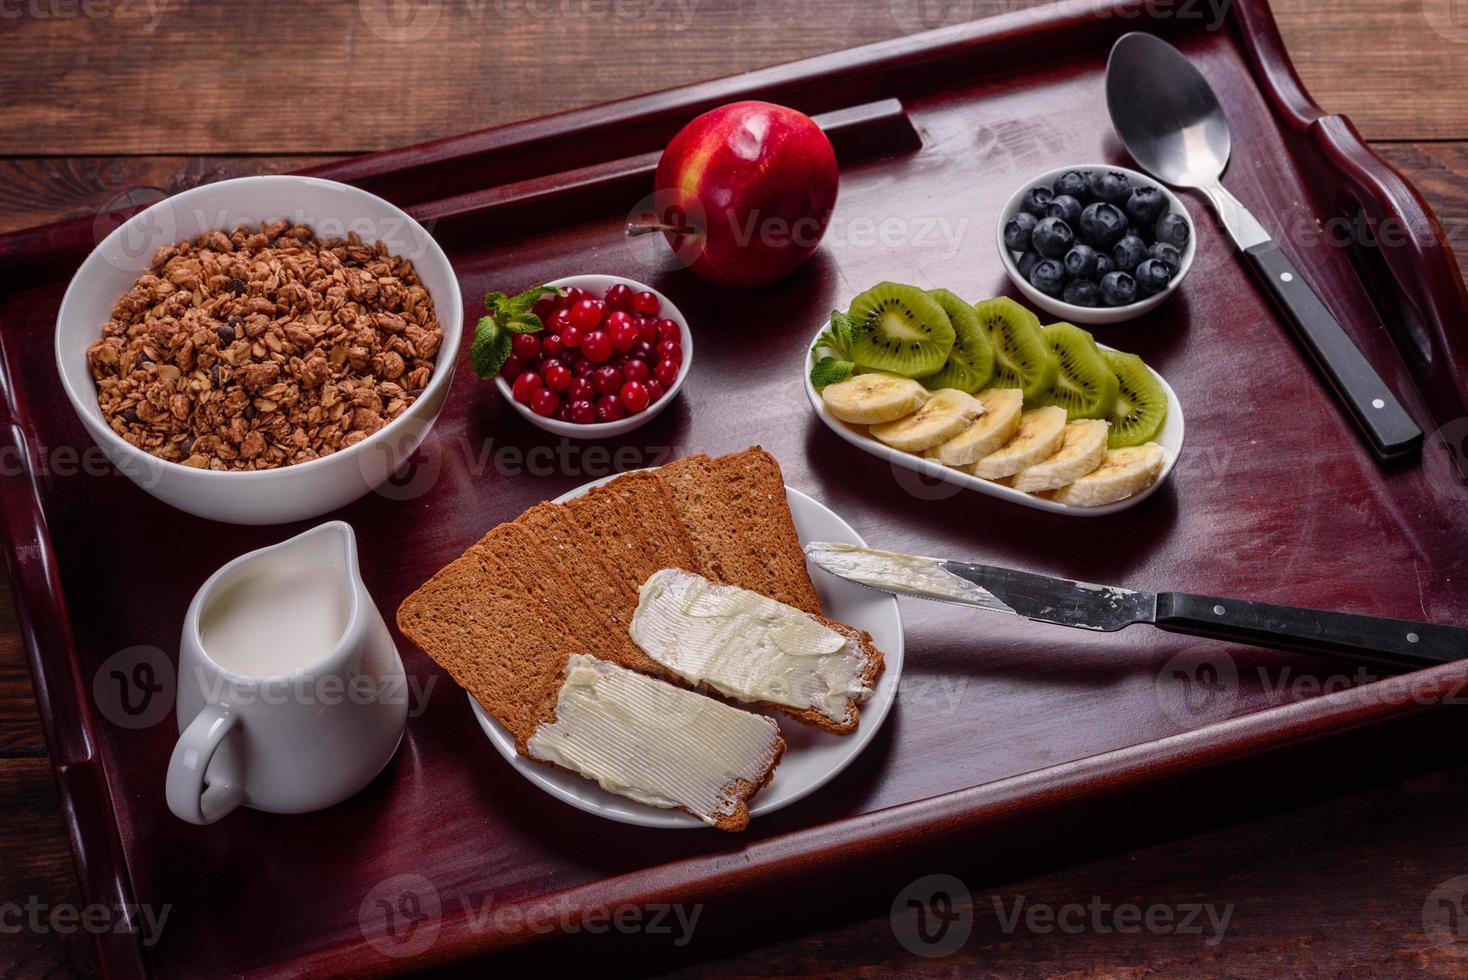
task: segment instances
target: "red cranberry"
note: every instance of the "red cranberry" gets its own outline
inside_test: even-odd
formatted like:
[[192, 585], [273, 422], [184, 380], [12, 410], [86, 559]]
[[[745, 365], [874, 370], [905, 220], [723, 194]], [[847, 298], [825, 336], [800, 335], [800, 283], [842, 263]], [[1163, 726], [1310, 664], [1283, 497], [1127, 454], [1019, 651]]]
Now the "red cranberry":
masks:
[[570, 287], [565, 290], [566, 295], [563, 298], [563, 305], [568, 308], [583, 300], [590, 298], [589, 294], [584, 290], [578, 287]]
[[583, 299], [570, 308], [570, 320], [572, 325], [583, 331], [593, 330], [601, 324], [603, 318], [601, 305], [598, 300]]
[[651, 318], [638, 316], [634, 321], [637, 327], [640, 340], [655, 344], [659, 339], [658, 321]]
[[549, 293], [541, 296], [532, 306], [531, 312], [545, 322], [558, 308], [560, 297], [554, 294]]
[[635, 312], [647, 316], [656, 316], [660, 310], [660, 301], [656, 295], [649, 290], [636, 293], [632, 301], [632, 307]]
[[630, 325], [634, 324], [634, 319], [632, 315], [622, 310], [614, 310], [608, 313], [605, 322], [605, 329], [609, 332], [615, 332], [621, 325]]
[[515, 380], [512, 387], [512, 393], [515, 400], [525, 404], [530, 404], [534, 393], [542, 388], [542, 378], [536, 373], [527, 370], [519, 375]]
[[681, 365], [683, 355], [681, 345], [673, 341], [661, 341], [657, 346], [657, 352], [660, 358], [673, 361]]
[[513, 353], [527, 360], [537, 357], [541, 351], [541, 341], [538, 335], [531, 333], [515, 333], [512, 339], [512, 347]]
[[589, 377], [576, 377], [571, 382], [569, 389], [569, 397], [572, 402], [587, 401], [594, 401], [596, 394], [595, 386]]
[[546, 388], [556, 392], [563, 392], [569, 389], [573, 381], [571, 371], [558, 361], [548, 360], [541, 365], [541, 374]]
[[619, 399], [626, 411], [630, 414], [634, 414], [647, 408], [650, 403], [650, 398], [647, 388], [643, 383], [635, 381], [629, 381], [622, 385], [619, 394]]
[[630, 310], [633, 296], [631, 288], [624, 283], [618, 283], [609, 288], [605, 296], [605, 301], [612, 310]]
[[613, 345], [610, 336], [602, 330], [594, 330], [582, 337], [581, 348], [583, 353], [587, 359], [598, 363], [607, 361], [612, 355]]
[[632, 356], [637, 357], [650, 363], [655, 363], [658, 359], [655, 344], [641, 339], [634, 347], [631, 352]]
[[676, 381], [679, 371], [679, 365], [669, 360], [665, 359], [659, 362], [654, 370], [655, 379], [666, 388], [671, 388]]
[[610, 422], [622, 419], [625, 413], [618, 397], [614, 394], [601, 395], [596, 402], [596, 422]]
[[531, 395], [530, 406], [533, 412], [543, 417], [551, 417], [555, 415], [560, 405], [559, 397], [552, 391], [540, 387]]
[[658, 334], [658, 340], [675, 342], [681, 344], [682, 335], [680, 327], [676, 322], [666, 318], [655, 321]]
[[577, 424], [591, 424], [597, 420], [596, 408], [590, 399], [573, 401], [570, 405], [570, 420]]
[[552, 358], [559, 357], [565, 349], [562, 337], [558, 334], [549, 334], [543, 339], [541, 347], [541, 351], [544, 356]]
[[638, 359], [628, 360], [623, 369], [624, 379], [629, 382], [645, 382], [651, 377], [651, 369], [645, 360]]
[[511, 353], [506, 359], [500, 371], [501, 376], [512, 383], [520, 374], [524, 373], [527, 367], [527, 361]]
[[565, 307], [560, 307], [551, 316], [546, 325], [548, 330], [554, 333], [563, 333], [571, 324], [569, 309]]
[[604, 395], [616, 393], [623, 382], [623, 372], [614, 366], [604, 365], [596, 370], [591, 377], [592, 382], [598, 394]]
[[597, 364], [585, 358], [575, 361], [572, 367], [573, 374], [578, 378], [587, 378], [596, 370]]
[[649, 395], [649, 403], [654, 404], [660, 400], [665, 394], [664, 386], [655, 378], [646, 382], [645, 385]]
[[563, 345], [566, 349], [572, 349], [579, 348], [583, 335], [581, 330], [572, 324], [569, 323], [558, 331]]
[[612, 330], [611, 335], [613, 345], [616, 350], [624, 352], [630, 351], [640, 342], [637, 330], [632, 324], [628, 323]]

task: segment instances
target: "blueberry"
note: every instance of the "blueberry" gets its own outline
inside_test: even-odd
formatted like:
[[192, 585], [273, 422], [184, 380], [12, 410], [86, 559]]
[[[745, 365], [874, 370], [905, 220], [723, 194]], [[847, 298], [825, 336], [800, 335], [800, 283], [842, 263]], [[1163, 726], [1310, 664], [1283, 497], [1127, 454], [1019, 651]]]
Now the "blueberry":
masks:
[[1148, 245], [1152, 244], [1155, 240], [1155, 226], [1151, 224], [1143, 225], [1138, 225], [1133, 223], [1129, 223], [1126, 234], [1139, 238]]
[[1044, 257], [1056, 259], [1062, 258], [1074, 243], [1074, 234], [1069, 225], [1059, 218], [1047, 217], [1039, 221], [1032, 234], [1033, 247]]
[[1064, 287], [1063, 300], [1068, 303], [1079, 306], [1088, 307], [1096, 307], [1101, 305], [1102, 296], [1100, 288], [1094, 282], [1087, 280], [1075, 280], [1070, 282]]
[[1133, 222], [1140, 226], [1153, 226], [1168, 207], [1168, 200], [1161, 190], [1155, 187], [1138, 187], [1132, 191], [1125, 203], [1124, 209]]
[[1084, 209], [1081, 217], [1080, 226], [1083, 239], [1095, 249], [1110, 249], [1124, 236], [1127, 222], [1121, 210], [1113, 205], [1105, 203], [1094, 203]]
[[1078, 222], [1083, 209], [1080, 201], [1070, 195], [1057, 195], [1047, 208], [1047, 216], [1061, 218], [1074, 228]]
[[1175, 212], [1169, 212], [1157, 220], [1155, 227], [1156, 240], [1170, 244], [1179, 249], [1183, 249], [1189, 240], [1191, 232], [1187, 219], [1182, 215]]
[[1038, 186], [1028, 190], [1022, 199], [1020, 206], [1022, 210], [1031, 214], [1038, 219], [1046, 216], [1046, 209], [1053, 199], [1054, 195], [1049, 188]]
[[1092, 197], [1091, 188], [1091, 177], [1089, 172], [1070, 171], [1061, 175], [1054, 184], [1054, 192], [1056, 196], [1066, 195], [1075, 198], [1083, 204], [1089, 203]]
[[1103, 276], [1100, 282], [1100, 287], [1102, 298], [1106, 305], [1111, 307], [1131, 305], [1136, 299], [1137, 285], [1133, 277], [1124, 272], [1116, 271]]
[[1097, 268], [1094, 276], [1098, 279], [1116, 270], [1116, 264], [1110, 256], [1104, 253], [1098, 253], [1097, 260]]
[[1125, 174], [1114, 172], [1106, 172], [1093, 175], [1091, 179], [1091, 191], [1095, 201], [1113, 204], [1119, 206], [1127, 201], [1132, 189], [1129, 179]]
[[1148, 257], [1147, 247], [1141, 239], [1131, 235], [1127, 235], [1117, 242], [1110, 253], [1117, 269], [1130, 273], [1135, 270], [1138, 265]]
[[1038, 220], [1035, 216], [1025, 211], [1020, 211], [1007, 221], [1004, 227], [1004, 242], [1009, 249], [1022, 253], [1031, 247], [1031, 237]]
[[1134, 274], [1139, 291], [1144, 295], [1152, 295], [1161, 292], [1166, 289], [1172, 278], [1172, 271], [1165, 261], [1157, 259], [1147, 259], [1138, 266]]
[[1023, 253], [1017, 261], [1017, 266], [1020, 273], [1021, 277], [1028, 281], [1030, 277], [1030, 273], [1034, 266], [1041, 258], [1039, 254], [1032, 249]]
[[1182, 253], [1173, 245], [1159, 241], [1152, 245], [1147, 251], [1148, 257], [1165, 262], [1170, 268], [1174, 275], [1182, 268]]
[[1098, 265], [1099, 255], [1095, 250], [1086, 245], [1077, 243], [1066, 254], [1063, 261], [1067, 275], [1073, 279], [1094, 279]]
[[1065, 269], [1063, 265], [1058, 259], [1050, 258], [1043, 258], [1034, 265], [1029, 276], [1029, 282], [1042, 292], [1053, 297], [1058, 297], [1062, 294], [1065, 283]]

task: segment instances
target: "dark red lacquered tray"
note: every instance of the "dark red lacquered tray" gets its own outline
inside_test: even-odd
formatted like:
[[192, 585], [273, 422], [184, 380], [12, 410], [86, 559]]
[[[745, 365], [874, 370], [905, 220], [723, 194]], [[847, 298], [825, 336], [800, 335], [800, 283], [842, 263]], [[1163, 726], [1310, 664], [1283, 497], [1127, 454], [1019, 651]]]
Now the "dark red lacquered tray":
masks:
[[[1066, 4], [331, 166], [315, 172], [366, 187], [410, 208], [448, 247], [467, 297], [583, 272], [619, 273], [654, 283], [679, 304], [697, 330], [698, 355], [682, 399], [651, 425], [609, 446], [619, 467], [653, 464], [666, 452], [729, 452], [759, 442], [779, 456], [790, 483], [829, 504], [879, 547], [973, 557], [1074, 577], [1452, 623], [1467, 622], [1468, 497], [1439, 439], [1419, 459], [1383, 470], [1362, 445], [1198, 200], [1188, 201], [1202, 232], [1197, 266], [1178, 296], [1142, 322], [1098, 330], [1100, 340], [1143, 354], [1175, 387], [1188, 415], [1187, 447], [1169, 485], [1142, 507], [1084, 523], [941, 487], [928, 487], [839, 441], [810, 414], [800, 383], [805, 343], [823, 314], [882, 277], [943, 285], [975, 298], [1006, 289], [991, 230], [999, 204], [1029, 175], [1067, 161], [1127, 160], [1108, 127], [1101, 84], [1107, 48], [1125, 30], [1162, 32], [1194, 59], [1223, 97], [1237, 141], [1227, 184], [1270, 227], [1427, 432], [1465, 415], [1466, 299], [1453, 259], [1424, 200], [1338, 117], [1323, 115], [1300, 88], [1263, 0], [1237, 0], [1223, 30], [1184, 16], [1153, 20], [1132, 3]], [[775, 918], [845, 892], [844, 883], [919, 849], [966, 846], [1004, 824], [1040, 827], [1064, 809], [1090, 818], [1127, 793], [1158, 796], [1180, 776], [1365, 725], [1398, 739], [1402, 717], [1438, 704], [1468, 681], [1468, 663], [1365, 682], [1345, 666], [1144, 632], [1092, 636], [935, 605], [907, 605], [908, 668], [894, 715], [864, 756], [826, 789], [736, 835], [655, 832], [597, 820], [541, 794], [487, 746], [461, 693], [420, 653], [403, 643], [408, 672], [437, 686], [388, 771], [361, 796], [322, 814], [284, 818], [242, 810], [208, 829], [184, 825], [165, 810], [162, 777], [175, 735], [172, 718], [139, 730], [117, 726], [92, 698], [98, 668], [118, 650], [146, 644], [175, 657], [179, 626], [192, 591], [221, 562], [299, 529], [223, 527], [172, 512], [114, 473], [77, 468], [66, 454], [89, 446], [58, 385], [51, 354], [52, 321], [67, 278], [96, 239], [90, 220], [0, 238], [0, 379], [8, 556], [46, 732], [88, 901], [172, 906], [170, 922], [155, 946], [122, 932], [97, 937], [102, 964], [116, 976], [389, 971], [453, 961], [555, 935], [534, 924], [622, 903], [701, 901], [734, 917]], [[621, 223], [646, 192], [658, 148], [698, 110], [751, 96], [822, 113], [843, 158], [843, 184], [832, 239], [791, 281], [758, 293], [720, 291], [674, 269], [656, 241], [624, 242]], [[386, 611], [494, 523], [607, 471], [609, 457], [549, 441], [462, 366], [449, 405], [408, 479], [341, 512], [357, 528], [368, 587]], [[376, 887], [400, 874], [421, 875], [438, 897], [433, 940], [415, 957], [392, 957], [364, 939], [362, 912]]]

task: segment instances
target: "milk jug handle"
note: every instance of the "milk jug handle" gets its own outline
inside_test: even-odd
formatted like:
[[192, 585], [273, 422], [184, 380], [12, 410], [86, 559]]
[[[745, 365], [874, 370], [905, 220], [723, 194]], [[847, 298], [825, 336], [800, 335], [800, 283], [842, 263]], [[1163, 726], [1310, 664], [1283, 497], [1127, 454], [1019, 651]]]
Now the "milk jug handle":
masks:
[[[166, 796], [169, 807], [175, 815], [194, 824], [205, 825], [217, 821], [241, 804], [243, 796], [244, 773], [237, 771], [219, 772], [223, 768], [236, 769], [237, 765], [217, 767], [206, 788], [205, 779], [210, 763], [227, 735], [240, 723], [238, 717], [225, 706], [210, 703], [202, 709], [180, 736], [170, 760], [166, 781]], [[234, 752], [228, 756], [232, 762], [239, 757]]]

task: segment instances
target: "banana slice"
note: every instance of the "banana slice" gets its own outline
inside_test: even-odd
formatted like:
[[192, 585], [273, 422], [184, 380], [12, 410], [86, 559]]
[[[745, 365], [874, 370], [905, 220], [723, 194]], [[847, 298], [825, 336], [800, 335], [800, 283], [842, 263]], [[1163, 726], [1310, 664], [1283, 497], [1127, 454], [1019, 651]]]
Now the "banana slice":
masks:
[[1144, 490], [1155, 481], [1163, 468], [1166, 460], [1165, 450], [1156, 443], [1147, 443], [1139, 446], [1108, 450], [1099, 468], [1053, 493], [1050, 499], [1069, 505], [1083, 507], [1096, 507], [1122, 500]]
[[989, 389], [977, 396], [985, 410], [970, 426], [936, 448], [936, 452], [928, 454], [946, 465], [957, 467], [969, 465], [999, 449], [1012, 438], [1018, 429], [1022, 411], [1023, 393], [1020, 389]]
[[1088, 419], [1072, 422], [1066, 426], [1063, 444], [1055, 454], [1022, 470], [1015, 476], [1012, 485], [1015, 489], [1028, 492], [1051, 490], [1066, 486], [1097, 469], [1106, 455], [1109, 424], [1106, 420]]
[[1012, 439], [994, 452], [980, 459], [968, 468], [968, 472], [985, 479], [998, 480], [1015, 474], [1026, 467], [1037, 463], [1054, 454], [1061, 446], [1064, 439], [1067, 416], [1066, 410], [1057, 406], [1048, 406], [1023, 412], [1020, 417], [1018, 430]]
[[881, 373], [863, 373], [823, 388], [822, 397], [829, 411], [839, 419], [856, 424], [875, 424], [895, 421], [916, 412], [929, 398], [928, 390], [914, 380]]
[[869, 434], [894, 448], [910, 452], [921, 452], [943, 443], [970, 425], [983, 410], [983, 405], [978, 399], [958, 389], [939, 389], [915, 413], [900, 419], [872, 426]]

